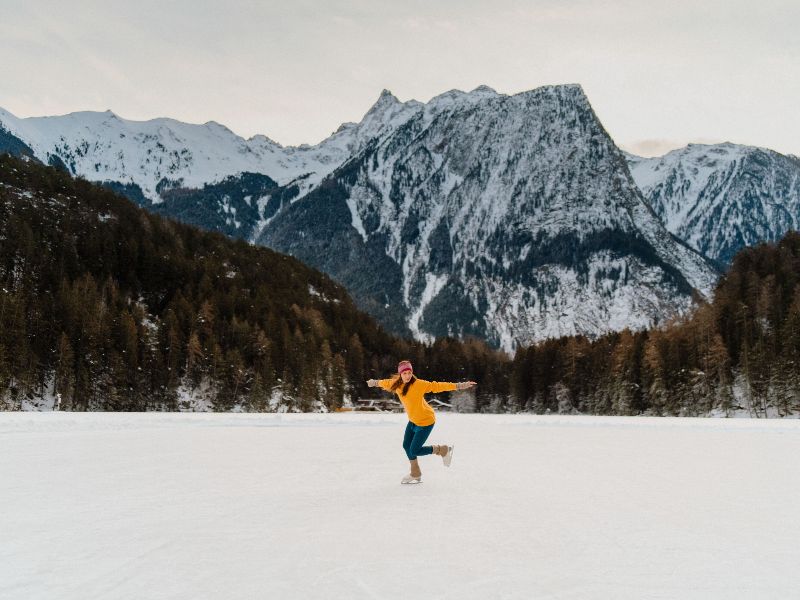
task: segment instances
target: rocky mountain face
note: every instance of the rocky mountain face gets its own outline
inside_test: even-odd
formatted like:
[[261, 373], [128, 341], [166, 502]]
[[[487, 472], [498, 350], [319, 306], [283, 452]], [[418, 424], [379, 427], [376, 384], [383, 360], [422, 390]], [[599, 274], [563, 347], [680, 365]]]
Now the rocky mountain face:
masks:
[[729, 264], [735, 253], [746, 246], [780, 239], [788, 230], [800, 228], [800, 158], [760, 148], [726, 143], [715, 145], [692, 144], [655, 159], [626, 155], [632, 176], [640, 189], [668, 230], [699, 251], [725, 265]]
[[265, 226], [256, 242], [287, 252], [330, 274], [347, 286], [360, 305], [396, 331], [408, 331], [416, 337], [476, 336], [508, 349], [548, 337], [575, 334], [593, 335], [626, 327], [646, 327], [688, 308], [694, 289], [708, 294], [717, 275], [705, 260], [671, 236], [643, 200], [628, 171], [624, 157], [602, 127], [579, 85], [542, 88], [508, 97], [483, 86], [469, 93], [449, 92], [424, 103], [401, 103], [385, 92], [370, 113], [390, 112], [399, 118], [305, 196], [282, 209]]
[[425, 339], [444, 336], [477, 336], [508, 350], [543, 338], [574, 334], [596, 335], [611, 330], [647, 327], [689, 308], [693, 293], [708, 294], [718, 274], [702, 257], [670, 235], [644, 200], [630, 176], [626, 160], [600, 124], [579, 85], [543, 87], [508, 97], [483, 86], [471, 92], [450, 91], [427, 102], [400, 102], [386, 90], [360, 123], [345, 124], [319, 145], [285, 148], [260, 135], [245, 141], [219, 124], [189, 125], [164, 118], [145, 122], [124, 121], [112, 113], [77, 113], [61, 117], [20, 119], [0, 110], [1, 143], [91, 180], [103, 182], [154, 211], [288, 253], [344, 282], [360, 306], [394, 331]]

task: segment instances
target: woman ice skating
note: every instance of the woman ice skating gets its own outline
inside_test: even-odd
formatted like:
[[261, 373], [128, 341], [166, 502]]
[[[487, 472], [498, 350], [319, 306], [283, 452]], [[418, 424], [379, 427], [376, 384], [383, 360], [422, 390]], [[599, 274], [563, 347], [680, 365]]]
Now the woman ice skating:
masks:
[[431, 382], [415, 378], [411, 361], [403, 360], [398, 364], [397, 375], [390, 379], [377, 380], [371, 379], [367, 381], [368, 387], [380, 387], [387, 391], [396, 393], [403, 405], [409, 420], [404, 434], [403, 447], [410, 462], [410, 473], [400, 481], [404, 484], [415, 484], [421, 482], [421, 472], [418, 462], [418, 456], [434, 454], [442, 457], [445, 466], [450, 466], [453, 454], [453, 446], [444, 445], [428, 446], [423, 445], [433, 429], [435, 422], [435, 412], [425, 400], [424, 394], [467, 389], [477, 385], [474, 381], [456, 383], [442, 382]]

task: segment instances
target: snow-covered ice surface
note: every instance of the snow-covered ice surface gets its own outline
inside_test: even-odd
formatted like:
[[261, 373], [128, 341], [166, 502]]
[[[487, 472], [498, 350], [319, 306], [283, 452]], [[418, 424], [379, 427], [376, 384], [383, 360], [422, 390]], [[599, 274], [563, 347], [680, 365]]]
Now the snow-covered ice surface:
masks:
[[407, 465], [401, 447], [403, 415], [309, 414], [305, 415], [1, 413], [0, 418], [0, 598], [4, 599], [407, 598], [711, 599], [796, 598], [799, 584], [800, 496], [800, 421], [459, 415], [442, 413], [430, 441], [457, 445], [452, 468], [446, 470], [438, 457], [422, 457], [423, 485], [400, 486]]

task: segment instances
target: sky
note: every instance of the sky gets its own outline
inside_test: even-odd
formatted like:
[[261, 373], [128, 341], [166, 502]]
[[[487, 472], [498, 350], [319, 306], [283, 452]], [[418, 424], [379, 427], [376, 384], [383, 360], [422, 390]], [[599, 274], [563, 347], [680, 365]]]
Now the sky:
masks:
[[471, 90], [483, 83], [506, 95], [552, 84], [581, 83], [599, 118], [620, 147], [649, 157], [689, 143], [735, 142], [800, 155], [800, 120], [796, 111], [800, 93], [800, 1], [786, 0], [633, 1], [519, 0], [355, 0], [229, 1], [183, 0], [96, 1], [0, 0], [0, 106], [19, 117], [62, 114], [83, 110], [111, 110], [125, 119], [141, 120], [165, 116], [196, 124], [214, 120], [246, 138], [261, 133], [283, 144], [318, 143], [347, 121], [359, 121], [385, 88], [402, 100], [426, 100], [451, 89]]

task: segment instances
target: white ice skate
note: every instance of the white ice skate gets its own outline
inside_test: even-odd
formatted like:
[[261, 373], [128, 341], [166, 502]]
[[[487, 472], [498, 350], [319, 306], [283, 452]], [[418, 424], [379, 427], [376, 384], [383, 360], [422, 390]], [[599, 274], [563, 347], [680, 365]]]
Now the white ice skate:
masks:
[[418, 484], [422, 482], [421, 480], [421, 476], [417, 477], [415, 477], [411, 475], [407, 475], [402, 478], [401, 483], [402, 484]]
[[450, 467], [452, 460], [453, 456], [454, 446], [447, 446], [447, 450], [446, 454], [442, 457], [443, 459], [443, 463], [445, 467]]

